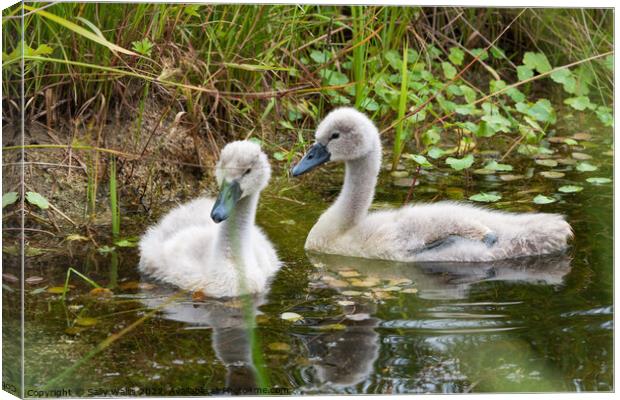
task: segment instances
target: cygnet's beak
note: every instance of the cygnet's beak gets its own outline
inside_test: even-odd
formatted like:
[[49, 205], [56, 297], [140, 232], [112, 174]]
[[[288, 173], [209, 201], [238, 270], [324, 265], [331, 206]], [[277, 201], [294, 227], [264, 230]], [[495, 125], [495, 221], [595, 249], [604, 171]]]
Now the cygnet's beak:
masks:
[[326, 146], [322, 144], [317, 142], [311, 147], [298, 164], [293, 167], [292, 171], [292, 175], [296, 177], [305, 173], [330, 160], [331, 155], [328, 150]]
[[229, 182], [224, 179], [218, 196], [211, 212], [211, 217], [214, 222], [219, 223], [225, 220], [229, 217], [238, 201], [241, 197], [242, 192], [238, 181], [234, 180]]

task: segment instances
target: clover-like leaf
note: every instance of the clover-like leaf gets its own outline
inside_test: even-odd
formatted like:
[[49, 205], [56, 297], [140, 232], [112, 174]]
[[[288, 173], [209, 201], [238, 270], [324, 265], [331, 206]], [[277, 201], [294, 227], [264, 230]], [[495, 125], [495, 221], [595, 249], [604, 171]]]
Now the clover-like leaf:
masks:
[[472, 154], [469, 154], [464, 157], [459, 159], [459, 158], [448, 157], [446, 160], [446, 164], [450, 165], [451, 168], [458, 171], [461, 170], [469, 168], [474, 162], [474, 158]]
[[47, 199], [38, 193], [34, 192], [26, 192], [26, 199], [29, 203], [38, 207], [41, 209], [48, 209], [50, 205]]
[[470, 196], [469, 199], [473, 201], [480, 202], [495, 202], [501, 199], [502, 197], [501, 195], [486, 193], [482, 192], [475, 195]]
[[17, 192], [8, 192], [2, 195], [2, 208], [5, 208], [6, 206], [14, 204], [18, 199], [19, 197]]
[[417, 154], [408, 154], [404, 156], [414, 161], [421, 166], [426, 168], [430, 168], [434, 166], [427, 160], [425, 156]]
[[549, 72], [552, 68], [545, 54], [543, 53], [525, 52], [523, 59], [523, 64], [532, 69], [536, 69], [540, 74], [544, 73]]
[[536, 204], [547, 204], [552, 203], [558, 201], [554, 198], [550, 197], [540, 194], [535, 197], [534, 196], [533, 202]]

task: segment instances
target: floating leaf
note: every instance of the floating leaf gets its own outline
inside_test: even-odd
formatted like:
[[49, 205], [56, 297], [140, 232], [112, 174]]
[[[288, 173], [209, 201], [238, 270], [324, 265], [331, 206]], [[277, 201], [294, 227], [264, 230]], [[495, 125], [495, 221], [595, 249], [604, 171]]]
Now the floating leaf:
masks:
[[338, 271], [338, 274], [346, 278], [352, 277], [356, 277], [360, 276], [359, 272], [358, 272], [354, 270], [342, 270]]
[[586, 181], [593, 184], [604, 184], [612, 182], [612, 180], [608, 178], [602, 177], [590, 177], [592, 178], [587, 178]]
[[101, 288], [95, 288], [90, 291], [88, 295], [99, 298], [108, 298], [113, 296], [113, 292], [109, 289], [107, 288], [103, 288], [99, 287]]
[[536, 159], [535, 162], [536, 164], [547, 167], [556, 167], [558, 164], [559, 163], [555, 160], [549, 159]]
[[540, 194], [535, 197], [534, 196], [533, 202], [536, 204], [547, 204], [552, 203], [556, 201], [556, 199], [551, 197], [545, 196], [541, 194]]
[[289, 344], [281, 342], [275, 342], [268, 344], [268, 348], [273, 351], [279, 351], [286, 352], [290, 351], [291, 348]]
[[506, 164], [501, 164], [494, 160], [493, 160], [486, 164], [484, 168], [487, 169], [495, 171], [512, 171], [513, 169], [512, 165]]
[[49, 207], [49, 203], [47, 199], [38, 193], [34, 192], [26, 192], [26, 199], [29, 203], [38, 207], [41, 209], [48, 209]]
[[362, 295], [362, 292], [351, 290], [347, 291], [343, 291], [342, 294], [346, 296], [358, 296]]
[[285, 312], [281, 314], [281, 319], [294, 322], [297, 321], [303, 320], [304, 319], [303, 316], [293, 312]]
[[457, 171], [469, 168], [474, 163], [474, 159], [473, 155], [469, 154], [468, 155], [460, 159], [451, 157], [446, 158], [446, 164], [450, 165], [450, 167]]
[[576, 140], [569, 138], [568, 137], [565, 141], [565, 144], [572, 146], [578, 145], [578, 142]]
[[584, 141], [588, 141], [592, 139], [592, 135], [588, 133], [584, 132], [579, 132], [572, 135], [573, 139], [578, 140]]
[[26, 278], [25, 282], [33, 285], [38, 284], [44, 281], [44, 278], [39, 276], [33, 276]]
[[585, 153], [575, 152], [574, 151], [571, 155], [574, 159], [582, 161], [591, 159], [593, 157]]
[[579, 192], [583, 190], [583, 187], [574, 185], [566, 185], [559, 188], [558, 187], [558, 191], [564, 193], [572, 193]]
[[337, 302], [337, 303], [342, 306], [351, 306], [355, 305], [355, 302], [346, 300], [341, 300]]
[[5, 208], [6, 206], [14, 204], [18, 199], [18, 197], [19, 197], [17, 192], [8, 192], [2, 195], [2, 208]]
[[414, 161], [421, 166], [427, 168], [431, 168], [433, 165], [427, 160], [425, 156], [417, 154], [406, 154], [405, 157], [410, 159]]
[[499, 177], [501, 180], [506, 182], [511, 181], [518, 180], [526, 178], [524, 175], [502, 174], [504, 175], [500, 175]]
[[482, 202], [495, 202], [501, 199], [502, 197], [503, 196], [494, 194], [486, 193], [482, 192], [475, 195], [470, 196], [469, 199], [473, 201]]
[[433, 147], [428, 150], [428, 156], [434, 159], [437, 159], [441, 157], [446, 154], [446, 151], [437, 147]]
[[92, 326], [96, 325], [99, 322], [98, 319], [90, 317], [79, 317], [81, 318], [77, 318], [75, 322], [76, 324], [77, 325], [85, 327]]
[[472, 171], [474, 174], [485, 175], [491, 175], [496, 173], [496, 171], [489, 169], [483, 168], [479, 168], [481, 169], [476, 169]]
[[350, 280], [351, 285], [358, 287], [371, 287], [375, 286], [379, 283], [379, 279], [370, 277], [363, 280], [354, 278]]
[[[66, 288], [58, 286], [60, 287], [51, 287], [47, 289], [47, 292], [51, 294], [61, 294], [65, 293], [65, 289]], [[71, 289], [67, 288], [66, 290], [67, 292]]]
[[586, 162], [582, 162], [578, 164], [577, 163], [576, 169], [581, 172], [589, 172], [594, 171], [598, 169], [598, 167], [593, 165]]
[[566, 175], [562, 172], [554, 171], [544, 171], [539, 173], [542, 176], [546, 178], [553, 179], [558, 179], [563, 177]]

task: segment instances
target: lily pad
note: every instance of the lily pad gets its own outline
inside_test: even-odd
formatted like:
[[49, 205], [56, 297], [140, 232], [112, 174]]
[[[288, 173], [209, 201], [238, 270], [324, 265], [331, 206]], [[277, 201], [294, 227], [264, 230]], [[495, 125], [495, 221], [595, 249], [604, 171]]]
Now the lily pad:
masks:
[[98, 319], [90, 317], [81, 317], [77, 319], [76, 319], [75, 323], [80, 326], [86, 327], [95, 325], [99, 322]]
[[474, 163], [474, 159], [473, 155], [469, 154], [468, 155], [464, 157], [459, 159], [459, 158], [448, 157], [446, 160], [446, 164], [450, 165], [451, 168], [458, 171], [461, 170], [469, 168]]
[[494, 194], [486, 193], [482, 192], [475, 195], [470, 196], [469, 199], [473, 201], [482, 202], [495, 202], [501, 199], [502, 197], [503, 196]]
[[592, 139], [592, 135], [588, 133], [584, 132], [578, 132], [580, 133], [575, 133], [572, 137], [573, 139], [578, 140], [588, 141]]
[[[47, 289], [47, 292], [51, 294], [61, 294], [65, 292], [65, 288], [63, 287], [51, 287]], [[71, 289], [67, 288], [66, 290], [67, 292]]]
[[351, 285], [359, 287], [371, 287], [376, 286], [379, 282], [380, 281], [376, 278], [367, 278], [363, 280], [354, 278], [350, 280]]
[[9, 205], [14, 204], [18, 199], [18, 193], [16, 192], [8, 192], [2, 195], [2, 208], [4, 208]]
[[505, 182], [519, 180], [526, 178], [526, 176], [517, 174], [518, 175], [510, 174], [503, 174], [498, 177], [503, 181], [507, 181]]
[[591, 157], [589, 154], [577, 152], [573, 152], [571, 155], [573, 159], [584, 161], [582, 160], [587, 160], [592, 159], [592, 155]]
[[536, 204], [547, 204], [552, 203], [558, 201], [554, 198], [550, 197], [539, 194], [535, 198], [534, 196], [533, 202]]
[[542, 176], [546, 178], [553, 179], [558, 179], [563, 177], [566, 175], [562, 172], [554, 171], [544, 171], [539, 173]]
[[535, 163], [542, 166], [551, 167], [555, 167], [559, 164], [558, 163], [556, 160], [548, 159], [537, 159], [536, 158]]
[[485, 168], [479, 168], [481, 169], [476, 169], [472, 171], [474, 174], [483, 175], [490, 175], [495, 174], [496, 171], [494, 170], [489, 169]]
[[558, 191], [564, 193], [572, 193], [579, 192], [583, 190], [583, 187], [574, 185], [566, 185], [559, 188], [558, 187]]
[[593, 165], [586, 162], [582, 162], [578, 164], [577, 163], [576, 169], [581, 172], [589, 172], [594, 171], [598, 169], [598, 167]]
[[346, 296], [358, 296], [362, 295], [362, 292], [351, 290], [347, 290], [349, 291], [343, 291], [342, 294]]
[[404, 178], [408, 176], [410, 172], [406, 171], [393, 171], [389, 174], [393, 177], [396, 178]]
[[604, 184], [612, 182], [612, 180], [608, 178], [602, 177], [590, 177], [592, 178], [587, 178], [586, 181], [593, 184]]
[[561, 159], [557, 159], [557, 161], [559, 164], [566, 165], [574, 165], [578, 162], [577, 161], [571, 158], [563, 158]]
[[486, 164], [484, 168], [487, 169], [497, 171], [503, 171], [507, 172], [513, 170], [513, 168], [511, 165], [507, 164], [498, 163], [497, 161], [493, 160]]
[[360, 276], [359, 272], [358, 272], [354, 270], [342, 270], [338, 271], [338, 274], [346, 278], [352, 277], [356, 277]]
[[296, 321], [300, 321], [304, 319], [303, 316], [293, 312], [285, 312], [281, 314], [281, 319], [288, 321], [294, 322]]
[[286, 352], [290, 351], [291, 348], [289, 344], [282, 342], [275, 342], [268, 344], [268, 348], [273, 351], [279, 351]]
[[38, 193], [34, 192], [26, 192], [26, 199], [29, 203], [38, 207], [41, 209], [48, 209], [49, 207], [49, 203], [47, 199]]

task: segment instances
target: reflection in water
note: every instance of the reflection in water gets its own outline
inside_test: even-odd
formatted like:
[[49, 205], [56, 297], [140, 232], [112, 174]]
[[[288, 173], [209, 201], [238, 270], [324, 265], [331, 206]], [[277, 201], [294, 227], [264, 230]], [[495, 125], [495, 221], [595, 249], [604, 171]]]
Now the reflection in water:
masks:
[[[339, 389], [350, 388], [358, 384], [368, 385], [373, 383], [372, 371], [389, 368], [393, 377], [388, 386], [375, 382], [377, 392], [393, 392], [464, 391], [472, 388], [465, 383], [459, 388], [459, 382], [474, 382], [481, 377], [472, 375], [478, 373], [489, 373], [489, 366], [499, 371], [490, 372], [508, 380], [523, 382], [525, 378], [539, 381], [542, 374], [551, 375], [556, 374], [543, 365], [533, 364], [526, 371], [527, 359], [517, 364], [506, 361], [516, 357], [510, 353], [517, 351], [524, 357], [530, 353], [530, 347], [517, 337], [510, 337], [510, 346], [504, 346], [507, 334], [522, 327], [520, 322], [505, 314], [506, 308], [522, 302], [513, 300], [477, 302], [469, 299], [475, 286], [483, 282], [498, 281], [513, 283], [541, 285], [560, 285], [571, 267], [568, 255], [559, 255], [498, 261], [487, 263], [426, 263], [410, 264], [310, 253], [308, 257], [318, 270], [311, 285], [335, 290], [342, 299], [344, 317], [342, 321], [343, 330], [308, 338], [306, 345], [316, 372], [316, 380], [308, 385], [307, 391], [316, 392], [326, 385]], [[407, 294], [421, 299], [412, 307], [401, 301], [387, 312], [382, 304]], [[416, 373], [409, 375], [411, 364], [417, 364]], [[409, 351], [398, 351], [399, 346], [407, 346]], [[378, 306], [380, 310], [381, 319], [377, 315]], [[370, 388], [364, 387], [361, 391], [367, 392]]]
[[[192, 328], [210, 328], [212, 332], [211, 339], [211, 344], [217, 358], [226, 367], [226, 387], [236, 392], [243, 392], [256, 387], [256, 371], [253, 365], [247, 327], [244, 319], [242, 302], [239, 298], [229, 299], [208, 299], [198, 302], [188, 299], [174, 302], [162, 307], [162, 317], [171, 320], [188, 324]], [[155, 290], [144, 291], [140, 292], [140, 301], [150, 308], [160, 307], [176, 292], [174, 288], [164, 287], [159, 287]], [[263, 294], [252, 297], [252, 304], [255, 316], [257, 308], [265, 302]]]

